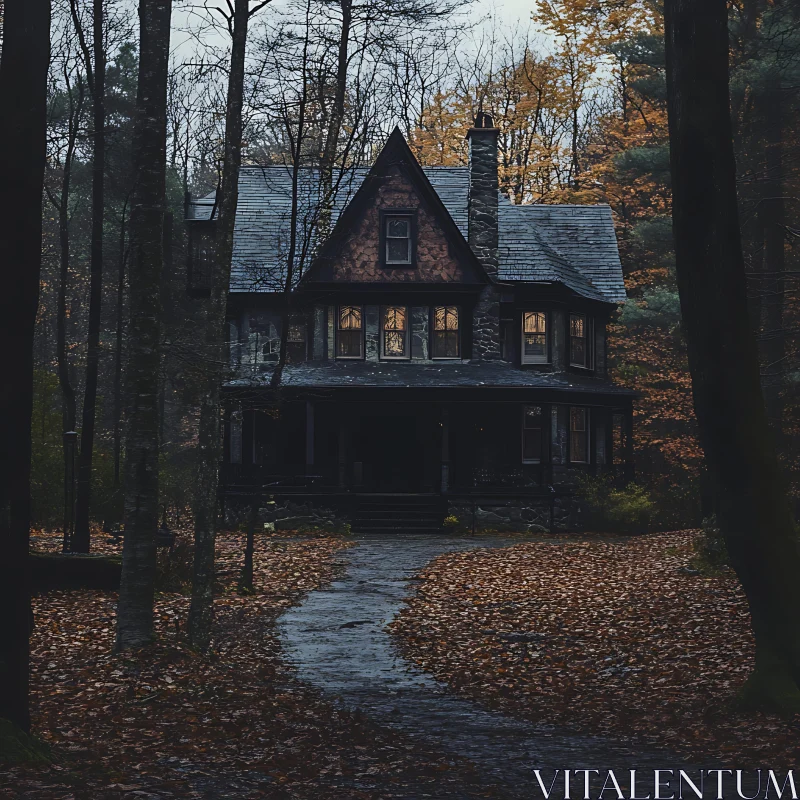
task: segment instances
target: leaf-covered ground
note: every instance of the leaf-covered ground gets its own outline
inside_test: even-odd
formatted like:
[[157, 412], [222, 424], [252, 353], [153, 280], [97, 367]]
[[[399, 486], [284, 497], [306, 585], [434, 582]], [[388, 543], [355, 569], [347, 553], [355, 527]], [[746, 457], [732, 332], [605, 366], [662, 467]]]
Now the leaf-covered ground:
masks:
[[719, 759], [738, 765], [793, 767], [800, 755], [800, 715], [791, 720], [735, 709], [735, 695], [753, 666], [754, 648], [747, 606], [734, 574], [706, 578], [688, 567], [696, 532], [677, 532], [616, 541], [596, 539], [526, 543], [498, 550], [475, 550], [441, 556], [423, 570], [418, 590], [392, 626], [405, 655], [459, 692], [522, 718], [664, 747], [686, 758]]
[[[242, 535], [226, 534], [219, 537], [218, 559], [222, 588], [216, 603], [217, 620], [212, 651], [204, 656], [191, 651], [183, 640], [188, 604], [186, 595], [161, 593], [157, 601], [158, 644], [133, 655], [112, 655], [116, 595], [93, 591], [61, 591], [34, 598], [35, 631], [32, 643], [32, 702], [35, 733], [52, 745], [56, 760], [51, 767], [15, 768], [0, 774], [0, 796], [12, 798], [61, 799], [198, 797], [217, 798], [384, 798], [447, 794], [451, 796], [486, 797], [470, 767], [426, 751], [397, 734], [376, 727], [358, 715], [341, 711], [295, 680], [282, 660], [273, 624], [282, 610], [335, 575], [337, 550], [347, 545], [343, 540], [324, 536], [306, 538], [276, 535], [259, 537], [255, 563], [256, 595], [241, 597], [234, 590], [244, 546]], [[56, 535], [40, 534], [34, 537], [35, 549], [54, 551], [61, 546]], [[93, 552], [120, 550], [98, 538]]]

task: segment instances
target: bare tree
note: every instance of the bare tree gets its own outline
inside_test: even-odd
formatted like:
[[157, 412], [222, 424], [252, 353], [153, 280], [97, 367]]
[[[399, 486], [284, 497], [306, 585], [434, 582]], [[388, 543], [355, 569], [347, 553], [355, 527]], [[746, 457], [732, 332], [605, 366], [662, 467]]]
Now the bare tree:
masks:
[[117, 617], [116, 646], [118, 651], [138, 647], [151, 641], [153, 634], [153, 612], [158, 516], [159, 429], [158, 384], [160, 352], [161, 289], [166, 171], [166, 99], [172, 3], [168, 0], [139, 0], [140, 49], [134, 153], [136, 177], [131, 212], [130, 316], [127, 379], [128, 406], [125, 457], [125, 531], [122, 572]]
[[0, 106], [4, 114], [0, 132], [0, 167], [3, 177], [0, 183], [0, 259], [6, 284], [0, 300], [0, 337], [7, 348], [0, 398], [0, 542], [4, 553], [0, 563], [0, 695], [0, 716], [29, 731], [29, 641], [31, 622], [29, 560], [31, 435], [33, 392], [33, 338], [38, 305], [42, 244], [42, 201], [46, 151], [46, 115], [48, 68], [50, 51], [50, 0], [5, 0], [3, 11], [3, 40], [0, 61]]
[[666, 0], [665, 15], [668, 102], [676, 264], [684, 330], [687, 340], [695, 409], [701, 440], [718, 499], [718, 516], [732, 562], [748, 599], [756, 642], [756, 664], [744, 690], [744, 698], [752, 704], [789, 712], [800, 712], [800, 609], [798, 536], [783, 477], [779, 467], [761, 390], [757, 347], [749, 323], [744, 260], [742, 252], [736, 190], [736, 175], [728, 87], [728, 20], [725, 0]]

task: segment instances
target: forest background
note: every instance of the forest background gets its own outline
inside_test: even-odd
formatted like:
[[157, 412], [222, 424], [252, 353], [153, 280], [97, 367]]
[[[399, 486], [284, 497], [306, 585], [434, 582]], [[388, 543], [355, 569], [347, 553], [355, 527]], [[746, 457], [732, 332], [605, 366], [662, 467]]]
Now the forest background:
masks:
[[[661, 3], [644, 0], [531, 0], [531, 21], [511, 30], [480, 17], [481, 8], [458, 0], [365, 0], [291, 0], [268, 5], [253, 18], [246, 69], [243, 163], [346, 170], [370, 164], [390, 130], [398, 124], [423, 165], [466, 165], [466, 131], [479, 109], [491, 113], [500, 130], [500, 188], [512, 203], [608, 203], [614, 212], [629, 298], [611, 328], [613, 379], [640, 392], [634, 425], [637, 478], [656, 502], [655, 524], [663, 529], [696, 525], [711, 510], [696, 433], [674, 270]], [[135, 7], [124, 0], [106, 0], [101, 72], [87, 43], [93, 22], [90, 0], [54, 0], [41, 301], [37, 327], [32, 489], [36, 524], [59, 525], [64, 511], [62, 433], [77, 428], [92, 457], [79, 487], [93, 520], [113, 524], [121, 520], [129, 207], [133, 185], [132, 147], [137, 66]], [[730, 3], [732, 108], [752, 325], [758, 338], [768, 412], [796, 498], [800, 494], [800, 471], [792, 458], [800, 432], [798, 326], [799, 155], [800, 14], [794, 4], [751, 0]], [[160, 396], [162, 512], [175, 523], [189, 515], [199, 404], [207, 364], [198, 334], [208, 309], [187, 290], [187, 243], [182, 219], [186, 194], [202, 195], [216, 189], [222, 156], [229, 38], [224, 16], [210, 3], [177, 5], [168, 94], [168, 201], [172, 222], [166, 227]], [[95, 128], [104, 119], [103, 258], [92, 258]], [[304, 213], [296, 276], [301, 274], [326, 219]], [[97, 421], [91, 436], [84, 433], [88, 419]]]

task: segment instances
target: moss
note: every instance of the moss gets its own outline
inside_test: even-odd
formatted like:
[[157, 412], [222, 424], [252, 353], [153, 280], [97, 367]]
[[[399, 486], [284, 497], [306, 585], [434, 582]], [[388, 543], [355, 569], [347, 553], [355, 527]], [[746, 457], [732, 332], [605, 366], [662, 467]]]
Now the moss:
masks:
[[49, 746], [35, 737], [25, 733], [8, 720], [0, 718], [0, 763], [9, 765], [18, 764], [42, 764], [49, 763], [52, 757]]

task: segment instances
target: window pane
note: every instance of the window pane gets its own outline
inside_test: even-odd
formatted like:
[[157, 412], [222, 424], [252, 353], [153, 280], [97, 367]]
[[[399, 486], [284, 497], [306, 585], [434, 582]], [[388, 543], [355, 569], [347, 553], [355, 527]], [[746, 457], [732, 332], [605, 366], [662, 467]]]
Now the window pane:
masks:
[[401, 357], [405, 355], [405, 333], [401, 331], [386, 330], [384, 333], [384, 355], [388, 356]]
[[293, 323], [289, 325], [288, 338], [288, 342], [305, 342], [305, 325], [298, 323]]
[[409, 222], [408, 218], [399, 218], [393, 217], [387, 219], [387, 237], [404, 238], [409, 238]]
[[544, 334], [546, 329], [546, 320], [544, 312], [524, 312], [524, 333], [539, 333]]
[[385, 309], [384, 314], [384, 329], [389, 330], [406, 331], [406, 320], [407, 316], [405, 307], [400, 307], [390, 306]]
[[570, 461], [580, 463], [588, 463], [588, 430], [587, 421], [588, 413], [586, 408], [570, 408]]
[[585, 337], [585, 318], [581, 315], [571, 315], [570, 320], [570, 331], [572, 336], [577, 337]]
[[459, 343], [457, 331], [435, 331], [433, 341], [433, 358], [459, 358]]
[[434, 313], [434, 330], [439, 331], [449, 330], [458, 331], [458, 308], [454, 306], [446, 306], [442, 307], [436, 307]]
[[409, 239], [387, 239], [387, 262], [394, 263], [406, 263], [410, 262], [410, 248], [411, 244]]
[[584, 338], [571, 337], [571, 364], [578, 366], [586, 366], [586, 343]]
[[344, 306], [340, 308], [339, 319], [339, 330], [360, 330], [362, 326], [362, 315], [360, 307], [350, 306]]
[[544, 360], [546, 357], [546, 336], [543, 334], [525, 334], [524, 341], [524, 355], [533, 359], [540, 359]]
[[362, 355], [362, 339], [361, 332], [357, 330], [341, 330], [337, 338], [338, 356], [343, 357], [360, 358]]

